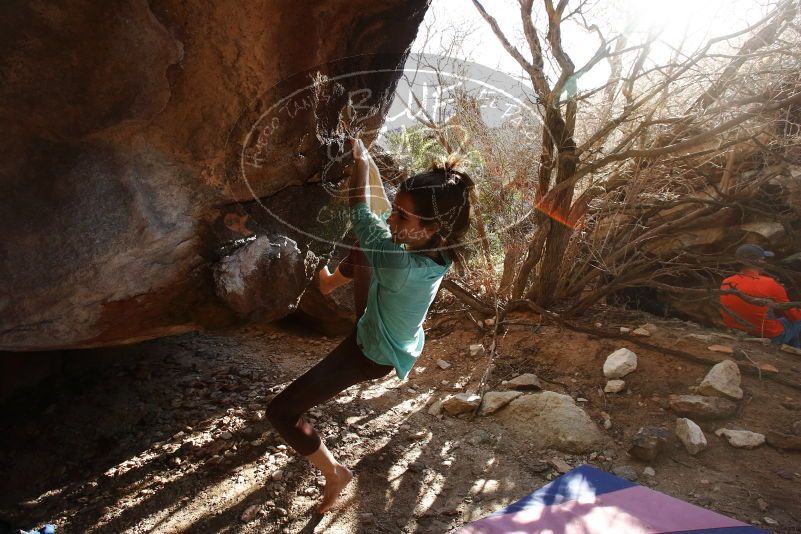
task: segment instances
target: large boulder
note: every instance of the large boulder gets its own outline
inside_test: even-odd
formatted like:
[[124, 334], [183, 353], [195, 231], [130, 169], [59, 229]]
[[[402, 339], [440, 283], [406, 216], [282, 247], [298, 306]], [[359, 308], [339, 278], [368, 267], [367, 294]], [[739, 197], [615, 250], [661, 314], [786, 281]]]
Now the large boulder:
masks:
[[514, 400], [503, 410], [498, 413], [498, 420], [507, 427], [507, 431], [530, 444], [532, 448], [552, 448], [570, 453], [583, 453], [591, 451], [603, 445], [605, 439], [603, 435], [584, 410], [578, 406], [570, 396], [548, 391], [523, 395]]
[[[318, 205], [331, 197], [331, 184], [342, 180], [345, 148], [337, 123], [348, 101], [358, 101], [365, 130], [376, 132], [384, 118], [402, 66], [427, 6], [427, 0], [284, 2], [273, 0], [230, 2], [120, 0], [116, 2], [59, 1], [45, 4], [12, 0], [0, 5], [0, 60], [4, 67], [0, 96], [0, 129], [10, 134], [0, 138], [0, 225], [3, 230], [0, 258], [0, 351], [104, 346], [229, 324], [238, 317], [215, 293], [214, 263], [233, 252], [232, 246], [251, 236], [281, 234], [294, 240], [302, 257], [310, 250], [324, 257], [334, 245], [319, 235], [298, 230], [321, 220]], [[269, 317], [288, 313], [285, 302], [265, 303], [262, 312]], [[291, 187], [303, 191], [277, 205], [269, 200]], [[329, 220], [332, 235], [341, 235], [346, 221]], [[300, 225], [290, 223], [278, 208], [291, 213]], [[293, 284], [290, 289], [301, 294], [305, 284]]]

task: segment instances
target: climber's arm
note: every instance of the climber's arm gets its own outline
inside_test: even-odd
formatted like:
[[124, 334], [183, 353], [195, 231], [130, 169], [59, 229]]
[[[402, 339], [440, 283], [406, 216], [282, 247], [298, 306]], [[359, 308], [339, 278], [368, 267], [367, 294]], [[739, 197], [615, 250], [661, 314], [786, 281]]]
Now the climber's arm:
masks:
[[349, 204], [352, 208], [355, 204], [366, 203], [366, 188], [369, 169], [369, 154], [361, 139], [351, 139], [354, 164], [348, 185], [349, 195]]

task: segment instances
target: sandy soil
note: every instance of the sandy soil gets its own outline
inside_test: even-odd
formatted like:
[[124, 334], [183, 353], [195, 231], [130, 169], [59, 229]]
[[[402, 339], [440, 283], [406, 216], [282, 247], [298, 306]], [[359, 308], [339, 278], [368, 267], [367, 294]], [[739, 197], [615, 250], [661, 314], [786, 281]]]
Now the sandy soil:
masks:
[[[2, 408], [0, 430], [0, 532], [55, 522], [60, 533], [97, 532], [333, 532], [445, 532], [517, 500], [559, 474], [550, 461], [560, 458], [572, 466], [588, 463], [607, 470], [627, 464], [641, 472], [646, 465], [626, 455], [631, 438], [642, 425], [674, 426], [676, 416], [666, 409], [669, 393], [689, 393], [705, 374], [706, 367], [621, 341], [579, 334], [521, 312], [508, 318], [516, 322], [499, 338], [497, 358], [488, 382], [491, 388], [524, 372], [536, 372], [547, 389], [587, 399], [582, 405], [600, 427], [604, 411], [612, 417], [608, 448], [579, 456], [548, 450], [532, 450], [528, 443], [517, 441], [491, 416], [472, 420], [429, 415], [427, 405], [449, 392], [475, 391], [489, 361], [466, 353], [469, 343], [490, 342], [491, 334], [457, 312], [434, 313], [427, 323], [427, 348], [406, 383], [394, 378], [354, 387], [313, 412], [317, 426], [336, 455], [353, 469], [356, 476], [335, 510], [321, 518], [312, 513], [321, 493], [321, 478], [282, 444], [262, 415], [271, 396], [334, 347], [338, 340], [317, 336], [291, 323], [249, 326], [223, 332], [182, 335], [121, 348], [76, 352], [75, 363], [61, 376], [18, 395]], [[676, 444], [653, 463], [655, 477], [640, 475], [638, 483], [778, 533], [801, 532], [801, 452], [782, 451], [767, 445], [751, 450], [735, 449], [711, 433], [721, 426], [790, 433], [793, 422], [801, 419], [801, 392], [758, 377], [743, 376], [744, 397], [737, 416], [724, 422], [703, 423], [710, 447], [694, 458]], [[653, 322], [659, 329], [648, 342], [707, 356], [724, 357], [705, 348], [714, 342], [743, 348], [754, 361], [773, 364], [785, 376], [801, 382], [801, 358], [756, 343], [725, 337], [694, 339], [687, 334], [716, 335], [692, 324], [604, 308], [585, 322], [611, 328]], [[601, 367], [607, 354], [624, 345], [639, 354], [639, 369], [627, 378], [627, 392], [604, 395]], [[453, 364], [445, 371], [434, 365], [439, 358]], [[778, 525], [765, 524], [766, 515]]]

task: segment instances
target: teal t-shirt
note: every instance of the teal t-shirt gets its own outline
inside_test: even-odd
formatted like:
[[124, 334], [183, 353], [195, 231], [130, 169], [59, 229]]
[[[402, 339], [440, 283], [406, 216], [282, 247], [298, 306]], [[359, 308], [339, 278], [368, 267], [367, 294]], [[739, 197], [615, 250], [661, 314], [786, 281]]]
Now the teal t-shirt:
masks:
[[429, 256], [409, 251], [392, 240], [391, 233], [386, 221], [391, 212], [376, 216], [365, 203], [361, 202], [351, 206], [351, 220], [354, 233], [373, 270], [368, 294], [366, 310], [357, 323], [357, 342], [366, 356], [377, 363], [394, 366], [397, 375], [401, 380], [405, 379], [423, 349], [425, 338], [423, 322], [443, 278], [453, 262], [444, 255], [446, 265], [441, 265]]

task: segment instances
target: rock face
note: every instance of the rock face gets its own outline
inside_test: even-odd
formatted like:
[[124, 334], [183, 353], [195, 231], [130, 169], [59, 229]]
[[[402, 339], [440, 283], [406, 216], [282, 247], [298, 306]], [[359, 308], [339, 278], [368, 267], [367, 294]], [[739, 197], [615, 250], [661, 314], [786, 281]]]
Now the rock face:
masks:
[[[364, 99], [366, 128], [375, 131], [382, 121], [401, 66], [427, 8], [427, 0], [284, 2], [270, 0], [236, 3], [122, 0], [114, 3], [66, 0], [47, 6], [25, 2], [4, 2], [0, 8], [0, 61], [3, 65], [0, 126], [6, 134], [0, 141], [0, 221], [3, 231], [0, 259], [0, 350], [30, 350], [110, 345], [228, 324], [237, 317], [216, 295], [212, 272], [222, 245], [248, 236], [278, 234], [294, 239], [302, 256], [314, 247], [315, 237], [294, 238], [283, 220], [267, 213], [268, 200], [290, 187], [306, 193], [283, 207], [310, 223], [320, 219], [314, 203], [332, 196], [319, 183], [340, 180], [344, 169], [333, 133], [341, 110], [356, 90]], [[359, 71], [376, 73], [339, 78], [336, 90], [302, 93], [295, 101], [281, 100], [313, 81]], [[332, 216], [326, 225], [341, 232], [345, 226]], [[267, 315], [287, 308], [281, 301]]]
[[602, 445], [604, 441], [603, 435], [584, 410], [577, 406], [571, 397], [553, 392], [545, 391], [538, 393], [524, 395], [514, 400], [503, 410], [498, 413], [498, 420], [507, 427], [507, 431], [530, 443], [532, 448], [552, 448], [571, 453], [584, 453]]

